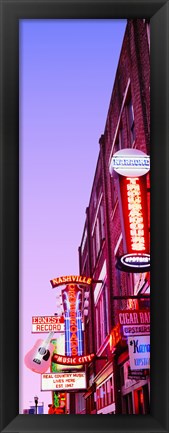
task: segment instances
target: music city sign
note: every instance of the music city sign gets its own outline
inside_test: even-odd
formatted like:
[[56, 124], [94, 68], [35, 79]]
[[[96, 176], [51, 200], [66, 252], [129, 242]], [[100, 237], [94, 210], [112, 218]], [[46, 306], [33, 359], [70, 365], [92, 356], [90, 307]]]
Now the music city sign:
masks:
[[93, 353], [81, 356], [70, 357], [64, 356], [66, 355], [61, 355], [54, 353], [52, 358], [52, 362], [59, 364], [66, 365], [79, 365], [89, 363], [94, 360], [94, 359], [96, 355]]

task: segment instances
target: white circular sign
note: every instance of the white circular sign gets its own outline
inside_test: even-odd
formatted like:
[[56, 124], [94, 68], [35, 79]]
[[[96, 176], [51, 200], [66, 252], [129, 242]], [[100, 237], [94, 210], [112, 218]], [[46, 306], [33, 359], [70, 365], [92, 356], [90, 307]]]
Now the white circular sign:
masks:
[[137, 149], [124, 149], [117, 151], [112, 157], [109, 169], [111, 176], [115, 172], [122, 175], [126, 177], [138, 177], [146, 174], [150, 169], [150, 157], [143, 152]]

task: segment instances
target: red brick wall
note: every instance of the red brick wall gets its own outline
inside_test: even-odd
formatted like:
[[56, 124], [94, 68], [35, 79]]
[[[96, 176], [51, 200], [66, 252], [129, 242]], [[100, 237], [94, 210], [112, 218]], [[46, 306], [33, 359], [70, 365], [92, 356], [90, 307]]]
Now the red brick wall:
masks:
[[[107, 116], [104, 133], [100, 140], [100, 150], [89, 203], [89, 224], [90, 230], [88, 233], [89, 240], [88, 245], [88, 267], [91, 275], [96, 279], [98, 278], [105, 258], [106, 256], [108, 274], [107, 279], [109, 293], [108, 312], [110, 327], [113, 327], [117, 322], [117, 312], [118, 308], [125, 307], [125, 301], [121, 302], [113, 300], [113, 295], [127, 295], [133, 288], [129, 286], [127, 273], [121, 272], [121, 288], [119, 286], [115, 264], [114, 250], [122, 230], [121, 226], [119, 208], [117, 196], [117, 182], [111, 178], [109, 171], [109, 162], [114, 138], [118, 122], [122, 104], [128, 81], [130, 78], [130, 95], [132, 99], [134, 114], [135, 131], [136, 137], [134, 146], [149, 155], [150, 151], [150, 59], [145, 20], [128, 20], [121, 51], [114, 84]], [[95, 267], [93, 267], [93, 257], [91, 237], [91, 232], [101, 191], [103, 191], [105, 222], [106, 221], [105, 239]], [[130, 138], [127, 120], [127, 109], [125, 106], [121, 118], [123, 129], [123, 147], [130, 147]], [[92, 317], [87, 329], [89, 333], [87, 338], [91, 338], [91, 320], [95, 330], [95, 317]], [[85, 257], [85, 252], [81, 257], [81, 268]], [[123, 253], [123, 241], [118, 252]], [[100, 370], [97, 362], [96, 373]], [[102, 367], [105, 361], [101, 361]], [[114, 190], [114, 201], [113, 198], [113, 188]]]

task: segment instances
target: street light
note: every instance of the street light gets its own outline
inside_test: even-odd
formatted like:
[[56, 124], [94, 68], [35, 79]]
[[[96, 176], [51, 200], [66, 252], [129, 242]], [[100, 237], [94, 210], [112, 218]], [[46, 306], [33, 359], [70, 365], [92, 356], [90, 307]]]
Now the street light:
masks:
[[35, 408], [35, 414], [37, 414], [38, 398], [38, 396], [34, 396]]

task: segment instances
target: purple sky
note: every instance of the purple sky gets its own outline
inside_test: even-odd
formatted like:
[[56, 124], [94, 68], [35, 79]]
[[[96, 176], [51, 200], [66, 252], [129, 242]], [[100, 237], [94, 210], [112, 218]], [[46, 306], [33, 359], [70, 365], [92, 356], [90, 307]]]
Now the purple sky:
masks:
[[20, 20], [20, 27], [20, 413], [27, 408], [35, 395], [39, 395], [39, 401], [44, 401], [46, 414], [51, 398], [51, 392], [40, 392], [40, 375], [28, 370], [23, 361], [25, 355], [32, 347], [38, 338], [45, 338], [47, 334], [31, 334], [31, 319], [33, 315], [53, 315], [56, 310], [56, 289], [51, 288], [50, 280], [61, 275], [79, 274], [78, 257], [78, 248], [80, 244], [85, 221], [85, 210], [88, 205], [99, 151], [98, 141], [104, 130], [109, 104], [126, 24], [126, 20]]

